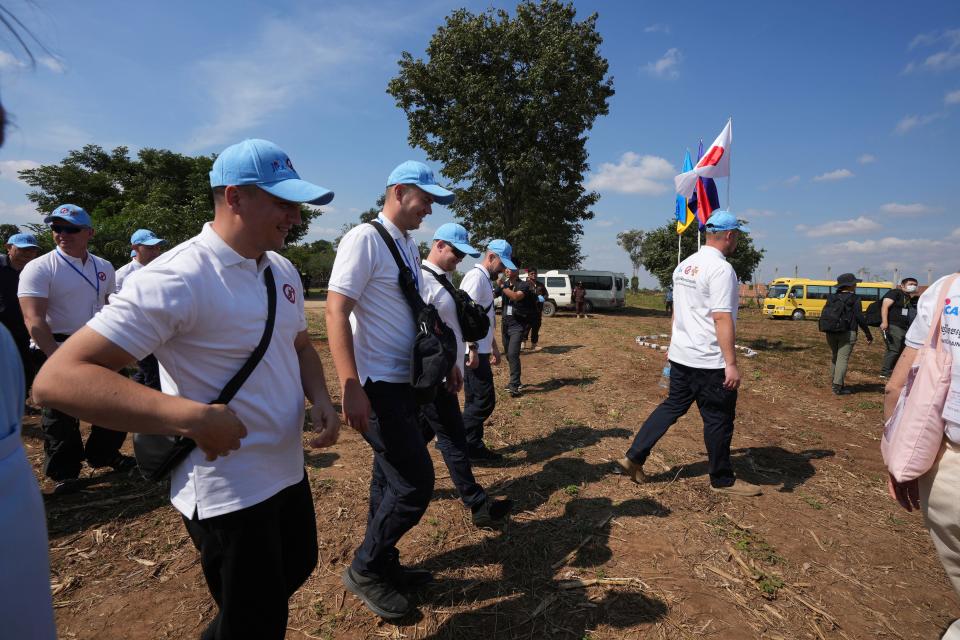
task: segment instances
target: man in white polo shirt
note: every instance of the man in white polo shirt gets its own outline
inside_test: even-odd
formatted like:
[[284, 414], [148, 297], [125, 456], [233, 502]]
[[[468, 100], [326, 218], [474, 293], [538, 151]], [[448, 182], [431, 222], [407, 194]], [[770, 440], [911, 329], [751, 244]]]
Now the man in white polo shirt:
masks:
[[[28, 263], [21, 273], [18, 288], [18, 296], [26, 325], [31, 337], [31, 347], [39, 351], [36, 360], [41, 361], [52, 356], [58, 347], [95, 315], [107, 302], [108, 296], [115, 291], [114, 270], [109, 262], [90, 253], [87, 249], [94, 232], [89, 214], [79, 206], [64, 203], [43, 219], [50, 225], [56, 245], [54, 250]], [[75, 489], [83, 459], [93, 468], [111, 467], [120, 472], [135, 467], [134, 459], [119, 452], [125, 438], [125, 433], [93, 426], [86, 443], [82, 441], [77, 418], [49, 407], [44, 407], [41, 424], [44, 435], [44, 473], [56, 483], [55, 493], [64, 493]]]
[[704, 438], [708, 453], [708, 465], [711, 487], [715, 491], [744, 496], [760, 495], [759, 487], [735, 478], [730, 459], [730, 453], [740, 375], [736, 364], [735, 325], [739, 301], [737, 274], [726, 259], [736, 250], [740, 232], [749, 230], [730, 212], [718, 209], [708, 220], [706, 244], [696, 253], [680, 263], [673, 272], [674, 302], [672, 334], [668, 355], [670, 375], [670, 387], [667, 399], [656, 408], [640, 429], [625, 457], [619, 461], [619, 467], [637, 483], [647, 482], [642, 467], [654, 446], [673, 424], [696, 402], [704, 423]]
[[[131, 261], [116, 271], [116, 291], [120, 292], [126, 279], [151, 262], [161, 254], [165, 240], [157, 237], [154, 232], [146, 229], [138, 229], [131, 235]], [[159, 364], [154, 355], [150, 354], [137, 362], [138, 369], [131, 379], [157, 390], [161, 389], [159, 374]]]
[[[479, 527], [501, 526], [506, 522], [512, 505], [511, 500], [491, 500], [480, 484], [474, 479], [458, 396], [444, 388], [439, 388], [435, 400], [422, 406], [422, 426], [428, 442], [436, 434], [437, 444], [461, 500], [471, 511], [472, 522]], [[423, 278], [421, 296], [426, 303], [434, 305], [441, 319], [455, 334], [459, 353], [463, 353], [465, 345], [459, 319], [457, 305], [453, 295], [443, 284], [453, 288], [448, 276], [467, 254], [479, 258], [479, 252], [470, 245], [468, 233], [464, 227], [455, 223], [446, 223], [436, 230], [429, 255], [422, 264]], [[462, 374], [464, 370], [464, 359], [458, 359], [457, 366]], [[476, 357], [470, 364], [476, 365]]]
[[495, 291], [493, 280], [508, 267], [513, 268], [511, 245], [504, 239], [495, 239], [489, 243], [483, 260], [465, 274], [460, 286], [478, 304], [487, 310], [490, 326], [488, 334], [478, 342], [467, 345], [467, 367], [464, 373], [464, 399], [463, 418], [470, 458], [474, 463], [501, 460], [503, 456], [488, 449], [483, 440], [485, 422], [492, 414], [496, 405], [496, 394], [491, 366], [500, 363], [500, 352], [495, 338], [496, 312], [494, 305]]
[[[200, 554], [201, 568], [220, 611], [202, 635], [204, 639], [252, 638], [281, 640], [286, 632], [288, 599], [311, 574], [317, 562], [316, 522], [303, 456], [304, 395], [313, 403], [312, 418], [316, 434], [311, 446], [329, 446], [338, 440], [339, 420], [328, 396], [321, 362], [309, 339], [298, 271], [278, 253], [291, 227], [302, 223], [300, 203], [327, 204], [334, 195], [328, 190], [300, 179], [286, 153], [268, 140], [247, 140], [227, 148], [215, 161], [210, 176], [216, 215], [200, 234], [165, 253], [127, 282], [112, 304], [67, 342], [37, 375], [35, 395], [43, 401], [113, 428], [149, 434], [181, 435], [193, 439], [198, 445], [171, 473], [171, 498]], [[259, 342], [268, 318], [268, 287], [272, 281], [277, 292], [275, 322], [269, 345], [260, 361], [228, 405], [209, 405], [245, 363]], [[114, 373], [124, 365], [153, 352], [161, 364], [162, 394]]]
[[[364, 539], [342, 577], [346, 587], [361, 599], [370, 610], [386, 619], [400, 619], [412, 609], [411, 602], [402, 591], [432, 580], [429, 572], [401, 566], [396, 545], [402, 536], [419, 522], [431, 499], [434, 485], [434, 468], [419, 426], [419, 411], [411, 382], [410, 359], [416, 331], [413, 313], [399, 285], [397, 262], [375, 227], [363, 223], [350, 230], [340, 241], [328, 287], [326, 317], [330, 348], [341, 384], [344, 422], [362, 433], [374, 452], [368, 522]], [[409, 160], [396, 167], [388, 179], [384, 207], [378, 219], [390, 235], [420, 289], [423, 279], [417, 245], [411, 234], [432, 211], [431, 203], [450, 204], [455, 195], [437, 184], [428, 165]], [[453, 367], [451, 377], [459, 378], [459, 368]]]

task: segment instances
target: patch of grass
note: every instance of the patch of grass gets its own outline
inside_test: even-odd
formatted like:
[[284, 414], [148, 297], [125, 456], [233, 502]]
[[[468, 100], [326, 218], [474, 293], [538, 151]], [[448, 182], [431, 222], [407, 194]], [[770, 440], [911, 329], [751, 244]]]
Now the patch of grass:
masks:
[[762, 375], [762, 371], [758, 369], [753, 371], [753, 379], [756, 381], [761, 379]]
[[907, 521], [892, 515], [891, 514], [888, 518], [890, 523], [895, 525], [900, 526], [907, 524]]
[[438, 518], [432, 516], [427, 519], [427, 523], [432, 526], [437, 526], [440, 524]]
[[758, 587], [763, 595], [769, 599], [773, 599], [779, 590], [785, 586], [783, 580], [776, 576], [765, 574], [761, 574], [758, 580]]
[[595, 575], [597, 579], [602, 579], [606, 578], [606, 574], [605, 570], [602, 568], [597, 570]]
[[577, 455], [583, 457], [585, 453], [583, 447], [579, 447], [575, 449], [576, 456]]
[[862, 401], [857, 404], [857, 409], [864, 410], [869, 410], [882, 409], [882, 403], [877, 401]]
[[764, 563], [770, 565], [782, 564], [786, 560], [777, 553], [773, 547], [757, 533], [739, 528], [732, 522], [724, 516], [719, 516], [708, 521], [707, 524], [712, 527], [718, 535], [730, 541], [733, 547], [747, 555]]
[[577, 496], [580, 492], [580, 488], [576, 485], [571, 484], [564, 488], [564, 492], [569, 496], [573, 497]]
[[811, 507], [817, 510], [821, 510], [824, 508], [824, 504], [820, 502], [814, 497], [809, 495], [804, 494], [800, 496], [803, 501]]
[[447, 537], [447, 530], [438, 529], [431, 532], [430, 536], [435, 545], [439, 546], [443, 544]]

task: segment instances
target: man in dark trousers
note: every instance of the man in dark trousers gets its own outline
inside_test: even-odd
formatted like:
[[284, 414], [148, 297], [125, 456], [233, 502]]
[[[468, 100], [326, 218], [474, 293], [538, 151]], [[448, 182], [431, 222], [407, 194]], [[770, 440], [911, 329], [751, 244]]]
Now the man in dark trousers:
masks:
[[546, 287], [538, 279], [538, 272], [534, 269], [528, 269], [527, 280], [536, 297], [536, 312], [531, 316], [528, 330], [524, 337], [523, 344], [525, 346], [528, 340], [530, 341], [530, 350], [535, 352], [539, 350], [539, 332], [542, 325], [542, 315], [544, 302], [548, 294]]
[[857, 341], [858, 327], [863, 330], [868, 345], [872, 344], [873, 338], [863, 313], [861, 297], [856, 293], [856, 284], [862, 282], [851, 273], [844, 273], [837, 278], [836, 292], [829, 295], [825, 304], [825, 308], [821, 315], [821, 327], [827, 310], [835, 301], [840, 306], [841, 326], [834, 330], [825, 330], [826, 339], [831, 351], [831, 368], [832, 392], [836, 395], [849, 395], [853, 391], [843, 385], [850, 357]]
[[30, 336], [27, 330], [17, 295], [20, 274], [25, 265], [39, 255], [39, 246], [34, 235], [29, 233], [17, 233], [9, 237], [6, 243], [7, 255], [0, 255], [0, 322], [9, 330], [22, 360], [24, 376], [27, 391], [29, 391], [36, 370], [30, 350]]
[[670, 370], [669, 395], [645, 421], [618, 467], [636, 483], [648, 481], [642, 467], [653, 447], [674, 423], [696, 402], [703, 420], [704, 438], [708, 454], [708, 470], [711, 488], [715, 491], [740, 496], [758, 496], [760, 488], [735, 477], [730, 459], [737, 395], [741, 377], [736, 363], [735, 326], [739, 300], [737, 275], [726, 259], [735, 252], [741, 231], [749, 230], [728, 211], [718, 210], [708, 219], [706, 244], [697, 252], [680, 263], [673, 272], [675, 306], [672, 321], [672, 333], [668, 355]]
[[904, 348], [906, 334], [917, 313], [917, 303], [919, 296], [917, 279], [909, 277], [902, 280], [899, 287], [888, 292], [881, 301], [881, 321], [880, 328], [885, 337], [886, 348], [880, 377], [889, 378]]
[[485, 309], [490, 320], [490, 328], [486, 336], [478, 342], [468, 344], [466, 351], [467, 365], [464, 374], [464, 402], [463, 417], [470, 457], [473, 462], [495, 461], [502, 459], [502, 455], [491, 450], [483, 443], [484, 423], [492, 414], [496, 405], [496, 393], [491, 365], [499, 365], [501, 356], [495, 336], [496, 318], [494, 303], [496, 295], [493, 279], [506, 268], [515, 266], [512, 261], [512, 247], [505, 239], [494, 239], [488, 246], [483, 260], [466, 273], [460, 286], [474, 301]]
[[[420, 521], [431, 499], [435, 480], [433, 464], [420, 428], [419, 409], [411, 382], [411, 352], [417, 329], [412, 311], [398, 282], [399, 268], [390, 249], [373, 224], [360, 224], [346, 233], [339, 244], [329, 282], [326, 315], [330, 349], [340, 381], [344, 421], [362, 434], [374, 452], [367, 525], [364, 538], [342, 576], [343, 584], [373, 612], [387, 620], [402, 618], [414, 608], [405, 592], [433, 580], [430, 572], [401, 566], [397, 542]], [[394, 168], [387, 181], [384, 207], [377, 219], [392, 239], [402, 259], [411, 272], [419, 292], [423, 278], [417, 244], [411, 234], [432, 211], [432, 203], [451, 204], [455, 194], [436, 184], [431, 168], [421, 162], [407, 161]], [[458, 366], [454, 366], [448, 375], [451, 391], [457, 393], [462, 383]]]
[[506, 389], [514, 399], [522, 395], [520, 352], [524, 334], [530, 325], [531, 318], [536, 314], [536, 295], [528, 282], [520, 281], [518, 269], [509, 269], [505, 271], [507, 278], [500, 291], [504, 299], [502, 336], [510, 370], [510, 380]]

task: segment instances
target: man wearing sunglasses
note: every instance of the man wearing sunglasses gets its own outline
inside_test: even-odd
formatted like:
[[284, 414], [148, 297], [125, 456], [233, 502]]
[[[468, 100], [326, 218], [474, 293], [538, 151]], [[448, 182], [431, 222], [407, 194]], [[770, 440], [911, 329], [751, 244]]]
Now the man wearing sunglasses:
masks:
[[[88, 252], [88, 245], [94, 234], [90, 216], [83, 208], [69, 203], [58, 207], [43, 220], [50, 226], [55, 244], [55, 249], [28, 263], [22, 271], [18, 287], [18, 296], [26, 325], [31, 337], [31, 347], [39, 351], [38, 360], [49, 358], [69, 336], [84, 326], [107, 302], [109, 294], [115, 292], [115, 274], [111, 263]], [[44, 474], [56, 483], [54, 493], [63, 493], [75, 489], [83, 459], [93, 468], [110, 467], [118, 471], [131, 470], [136, 464], [132, 457], [123, 455], [119, 451], [126, 433], [93, 426], [87, 442], [83, 443], [76, 418], [45, 406], [41, 423], [45, 441]]]

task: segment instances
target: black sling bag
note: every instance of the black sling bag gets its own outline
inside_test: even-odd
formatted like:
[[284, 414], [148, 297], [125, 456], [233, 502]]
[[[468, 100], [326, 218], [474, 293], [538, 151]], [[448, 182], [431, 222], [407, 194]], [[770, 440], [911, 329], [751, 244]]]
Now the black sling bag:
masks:
[[430, 273], [452, 297], [455, 303], [458, 320], [464, 340], [468, 342], [476, 342], [482, 340], [490, 330], [490, 322], [487, 313], [490, 307], [486, 309], [474, 301], [466, 291], [455, 287], [445, 276], [437, 273], [428, 267], [422, 265], [421, 269]]
[[[160, 481], [167, 478], [175, 467], [183, 461], [196, 446], [196, 442], [186, 437], [154, 434], [134, 434], [133, 439], [135, 457], [142, 475], [149, 480]], [[271, 268], [267, 266], [264, 271], [264, 277], [268, 299], [268, 315], [263, 334], [258, 344], [240, 370], [230, 379], [217, 398], [208, 404], [228, 404], [236, 394], [262, 359], [270, 343], [275, 322], [277, 297], [275, 283]]]
[[458, 359], [456, 336], [452, 330], [441, 320], [435, 306], [425, 303], [418, 292], [414, 273], [404, 262], [393, 238], [379, 221], [370, 221], [388, 247], [399, 269], [398, 284], [411, 309], [417, 331], [411, 353], [411, 384], [418, 404], [427, 404], [435, 399], [437, 390]]

